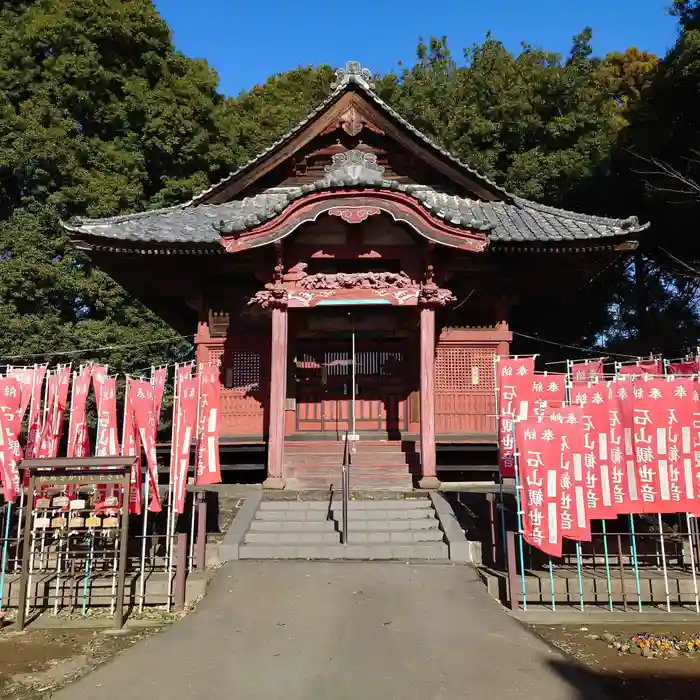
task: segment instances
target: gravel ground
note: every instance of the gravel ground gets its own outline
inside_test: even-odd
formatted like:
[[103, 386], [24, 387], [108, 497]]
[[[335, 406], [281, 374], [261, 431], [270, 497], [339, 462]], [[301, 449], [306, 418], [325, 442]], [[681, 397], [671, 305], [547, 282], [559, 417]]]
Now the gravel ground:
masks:
[[[700, 653], [687, 654], [662, 652], [659, 656], [646, 656], [640, 647], [629, 642], [634, 635], [649, 633], [670, 637], [687, 638], [700, 632], [700, 621], [697, 626], [686, 624], [660, 624], [646, 625], [624, 624], [597, 626], [537, 626], [532, 629], [547, 641], [574, 659], [602, 683], [612, 698], [619, 700], [674, 700], [700, 697]], [[617, 649], [619, 644], [625, 651]]]
[[56, 690], [95, 668], [146, 637], [160, 630], [156, 627], [133, 630], [123, 635], [107, 634], [103, 631], [81, 630], [64, 631], [36, 629], [18, 636], [10, 632], [0, 632], [0, 697], [15, 700], [38, 700], [49, 697]]

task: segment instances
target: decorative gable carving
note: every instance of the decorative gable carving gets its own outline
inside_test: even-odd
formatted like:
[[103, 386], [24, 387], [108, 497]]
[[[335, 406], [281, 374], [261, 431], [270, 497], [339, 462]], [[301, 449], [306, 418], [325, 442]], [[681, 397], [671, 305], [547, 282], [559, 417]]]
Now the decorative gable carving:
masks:
[[378, 128], [368, 119], [353, 105], [345, 112], [341, 116], [339, 120], [340, 127], [350, 136], [356, 136], [365, 128], [374, 133], [385, 136], [385, 132]]
[[378, 164], [376, 155], [355, 149], [333, 155], [331, 164], [325, 168], [326, 174], [323, 182], [330, 187], [336, 186], [361, 184], [368, 185], [381, 182], [384, 178], [384, 167]]

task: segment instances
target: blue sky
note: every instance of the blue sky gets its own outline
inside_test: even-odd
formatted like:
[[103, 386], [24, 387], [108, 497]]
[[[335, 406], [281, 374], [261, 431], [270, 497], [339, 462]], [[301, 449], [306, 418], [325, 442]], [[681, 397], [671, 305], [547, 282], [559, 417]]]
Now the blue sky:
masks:
[[270, 75], [304, 65], [324, 63], [337, 67], [349, 60], [357, 60], [374, 72], [388, 72], [400, 61], [413, 63], [418, 38], [447, 35], [454, 53], [482, 39], [489, 30], [511, 50], [517, 51], [522, 40], [548, 50], [567, 53], [573, 35], [589, 25], [594, 29], [594, 49], [598, 55], [632, 46], [662, 55], [673, 43], [676, 33], [676, 22], [664, 12], [672, 0], [436, 0], [427, 3], [422, 0], [352, 0], [335, 3], [317, 0], [290, 2], [272, 0], [242, 3], [238, 0], [155, 0], [156, 7], [173, 30], [176, 46], [190, 57], [205, 58], [219, 73], [221, 91], [230, 96], [266, 80]]

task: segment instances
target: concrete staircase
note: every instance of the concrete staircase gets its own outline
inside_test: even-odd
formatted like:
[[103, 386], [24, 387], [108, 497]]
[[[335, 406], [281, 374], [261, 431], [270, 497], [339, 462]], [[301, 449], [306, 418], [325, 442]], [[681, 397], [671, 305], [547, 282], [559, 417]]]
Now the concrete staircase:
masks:
[[[350, 489], [356, 491], [410, 491], [413, 487], [412, 469], [417, 463], [417, 456], [413, 448], [413, 443], [402, 443], [398, 441], [360, 441], [354, 443], [350, 473]], [[287, 488], [300, 491], [327, 490], [333, 487], [340, 488], [340, 478], [343, 456], [344, 442], [290, 442], [285, 443], [285, 469]]]
[[238, 559], [355, 559], [378, 560], [447, 560], [449, 556], [448, 548], [431, 500], [425, 497], [403, 499], [379, 500], [350, 500], [348, 514], [348, 545], [341, 544], [342, 510], [340, 499], [299, 501], [265, 500], [261, 502], [238, 550]]

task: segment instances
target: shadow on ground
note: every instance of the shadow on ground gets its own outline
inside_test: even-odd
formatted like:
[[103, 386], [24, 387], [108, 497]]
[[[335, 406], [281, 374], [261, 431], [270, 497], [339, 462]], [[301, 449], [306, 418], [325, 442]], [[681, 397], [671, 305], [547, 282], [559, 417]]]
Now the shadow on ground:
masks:
[[598, 688], [602, 688], [606, 693], [609, 700], [677, 700], [681, 698], [700, 698], [700, 664], [696, 673], [681, 675], [664, 672], [663, 666], [653, 660], [649, 661], [650, 667], [648, 673], [638, 674], [625, 674], [611, 670], [596, 672], [573, 662], [555, 660], [550, 662], [551, 668], [568, 682], [572, 687], [578, 691], [580, 700], [602, 700]]

